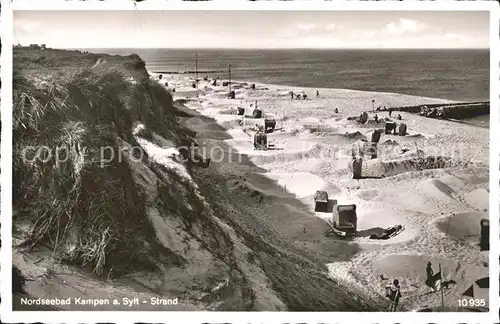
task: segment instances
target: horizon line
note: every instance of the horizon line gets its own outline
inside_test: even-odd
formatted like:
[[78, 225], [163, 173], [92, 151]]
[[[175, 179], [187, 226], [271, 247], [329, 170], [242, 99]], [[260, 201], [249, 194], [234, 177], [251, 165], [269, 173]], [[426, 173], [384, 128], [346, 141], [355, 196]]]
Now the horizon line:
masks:
[[55, 49], [131, 49], [135, 50], [152, 49], [179, 50], [490, 50], [490, 47], [455, 47], [457, 48], [449, 47], [444, 48], [434, 47], [423, 47], [419, 48], [397, 47], [371, 48], [361, 47], [337, 47], [333, 48], [309, 47], [294, 47], [272, 48], [265, 47], [261, 48], [257, 47], [208, 47], [204, 48], [190, 47], [83, 47], [61, 48], [52, 47]]

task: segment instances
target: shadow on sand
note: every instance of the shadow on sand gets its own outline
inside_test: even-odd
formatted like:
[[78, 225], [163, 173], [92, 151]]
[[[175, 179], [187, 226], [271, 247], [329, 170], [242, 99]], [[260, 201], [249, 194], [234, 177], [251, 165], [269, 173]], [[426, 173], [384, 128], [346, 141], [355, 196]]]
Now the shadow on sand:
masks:
[[339, 202], [335, 199], [328, 199], [327, 205], [325, 209], [324, 207], [318, 205], [316, 206], [315, 207], [315, 212], [332, 213], [334, 208], [338, 203]]
[[372, 235], [377, 235], [381, 233], [387, 229], [379, 227], [375, 227], [373, 228], [367, 229], [362, 231], [358, 231], [357, 234], [358, 237], [368, 237]]

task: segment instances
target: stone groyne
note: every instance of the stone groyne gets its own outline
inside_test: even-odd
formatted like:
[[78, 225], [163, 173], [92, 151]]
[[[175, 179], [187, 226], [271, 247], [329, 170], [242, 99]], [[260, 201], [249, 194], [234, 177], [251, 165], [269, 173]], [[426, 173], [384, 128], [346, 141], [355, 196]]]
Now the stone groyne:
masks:
[[485, 101], [483, 102], [469, 102], [461, 103], [439, 104], [434, 104], [411, 106], [398, 107], [392, 108], [398, 111], [408, 112], [413, 113], [419, 113], [423, 107], [436, 108], [442, 111], [445, 118], [458, 119], [462, 119], [475, 117], [484, 115], [488, 115], [490, 112], [490, 101]]

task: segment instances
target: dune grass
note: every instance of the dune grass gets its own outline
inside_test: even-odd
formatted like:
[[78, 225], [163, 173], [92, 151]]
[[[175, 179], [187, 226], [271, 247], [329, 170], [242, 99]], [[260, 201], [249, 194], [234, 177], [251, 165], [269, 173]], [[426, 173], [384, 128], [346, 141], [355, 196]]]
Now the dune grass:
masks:
[[[15, 220], [27, 220], [31, 226], [25, 244], [32, 246], [42, 242], [52, 245], [58, 257], [62, 260], [88, 267], [97, 274], [101, 274], [112, 265], [114, 273], [140, 268], [155, 267], [155, 256], [163, 249], [156, 241], [153, 229], [145, 216], [145, 199], [135, 183], [126, 155], [120, 145], [120, 139], [135, 146], [135, 140], [132, 134], [133, 125], [140, 121], [159, 134], [176, 142], [187, 140], [177, 130], [170, 94], [158, 84], [149, 80], [130, 82], [131, 75], [123, 72], [143, 65], [139, 61], [125, 61], [132, 66], [123, 68], [75, 69], [60, 70], [55, 74], [45, 74], [45, 81], [36, 83], [17, 71], [14, 78], [13, 134], [14, 138], [13, 157], [13, 206], [18, 212]], [[103, 159], [110, 162], [102, 164]]]

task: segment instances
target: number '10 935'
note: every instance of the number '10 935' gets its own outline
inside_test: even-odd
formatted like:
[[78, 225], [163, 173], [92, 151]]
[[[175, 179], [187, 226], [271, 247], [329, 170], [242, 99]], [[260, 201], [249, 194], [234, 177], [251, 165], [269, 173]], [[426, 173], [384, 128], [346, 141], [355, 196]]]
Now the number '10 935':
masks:
[[474, 299], [470, 298], [472, 299], [462, 299], [458, 300], [458, 305], [461, 307], [467, 306], [470, 307], [482, 307], [486, 306], [486, 302], [485, 299]]

